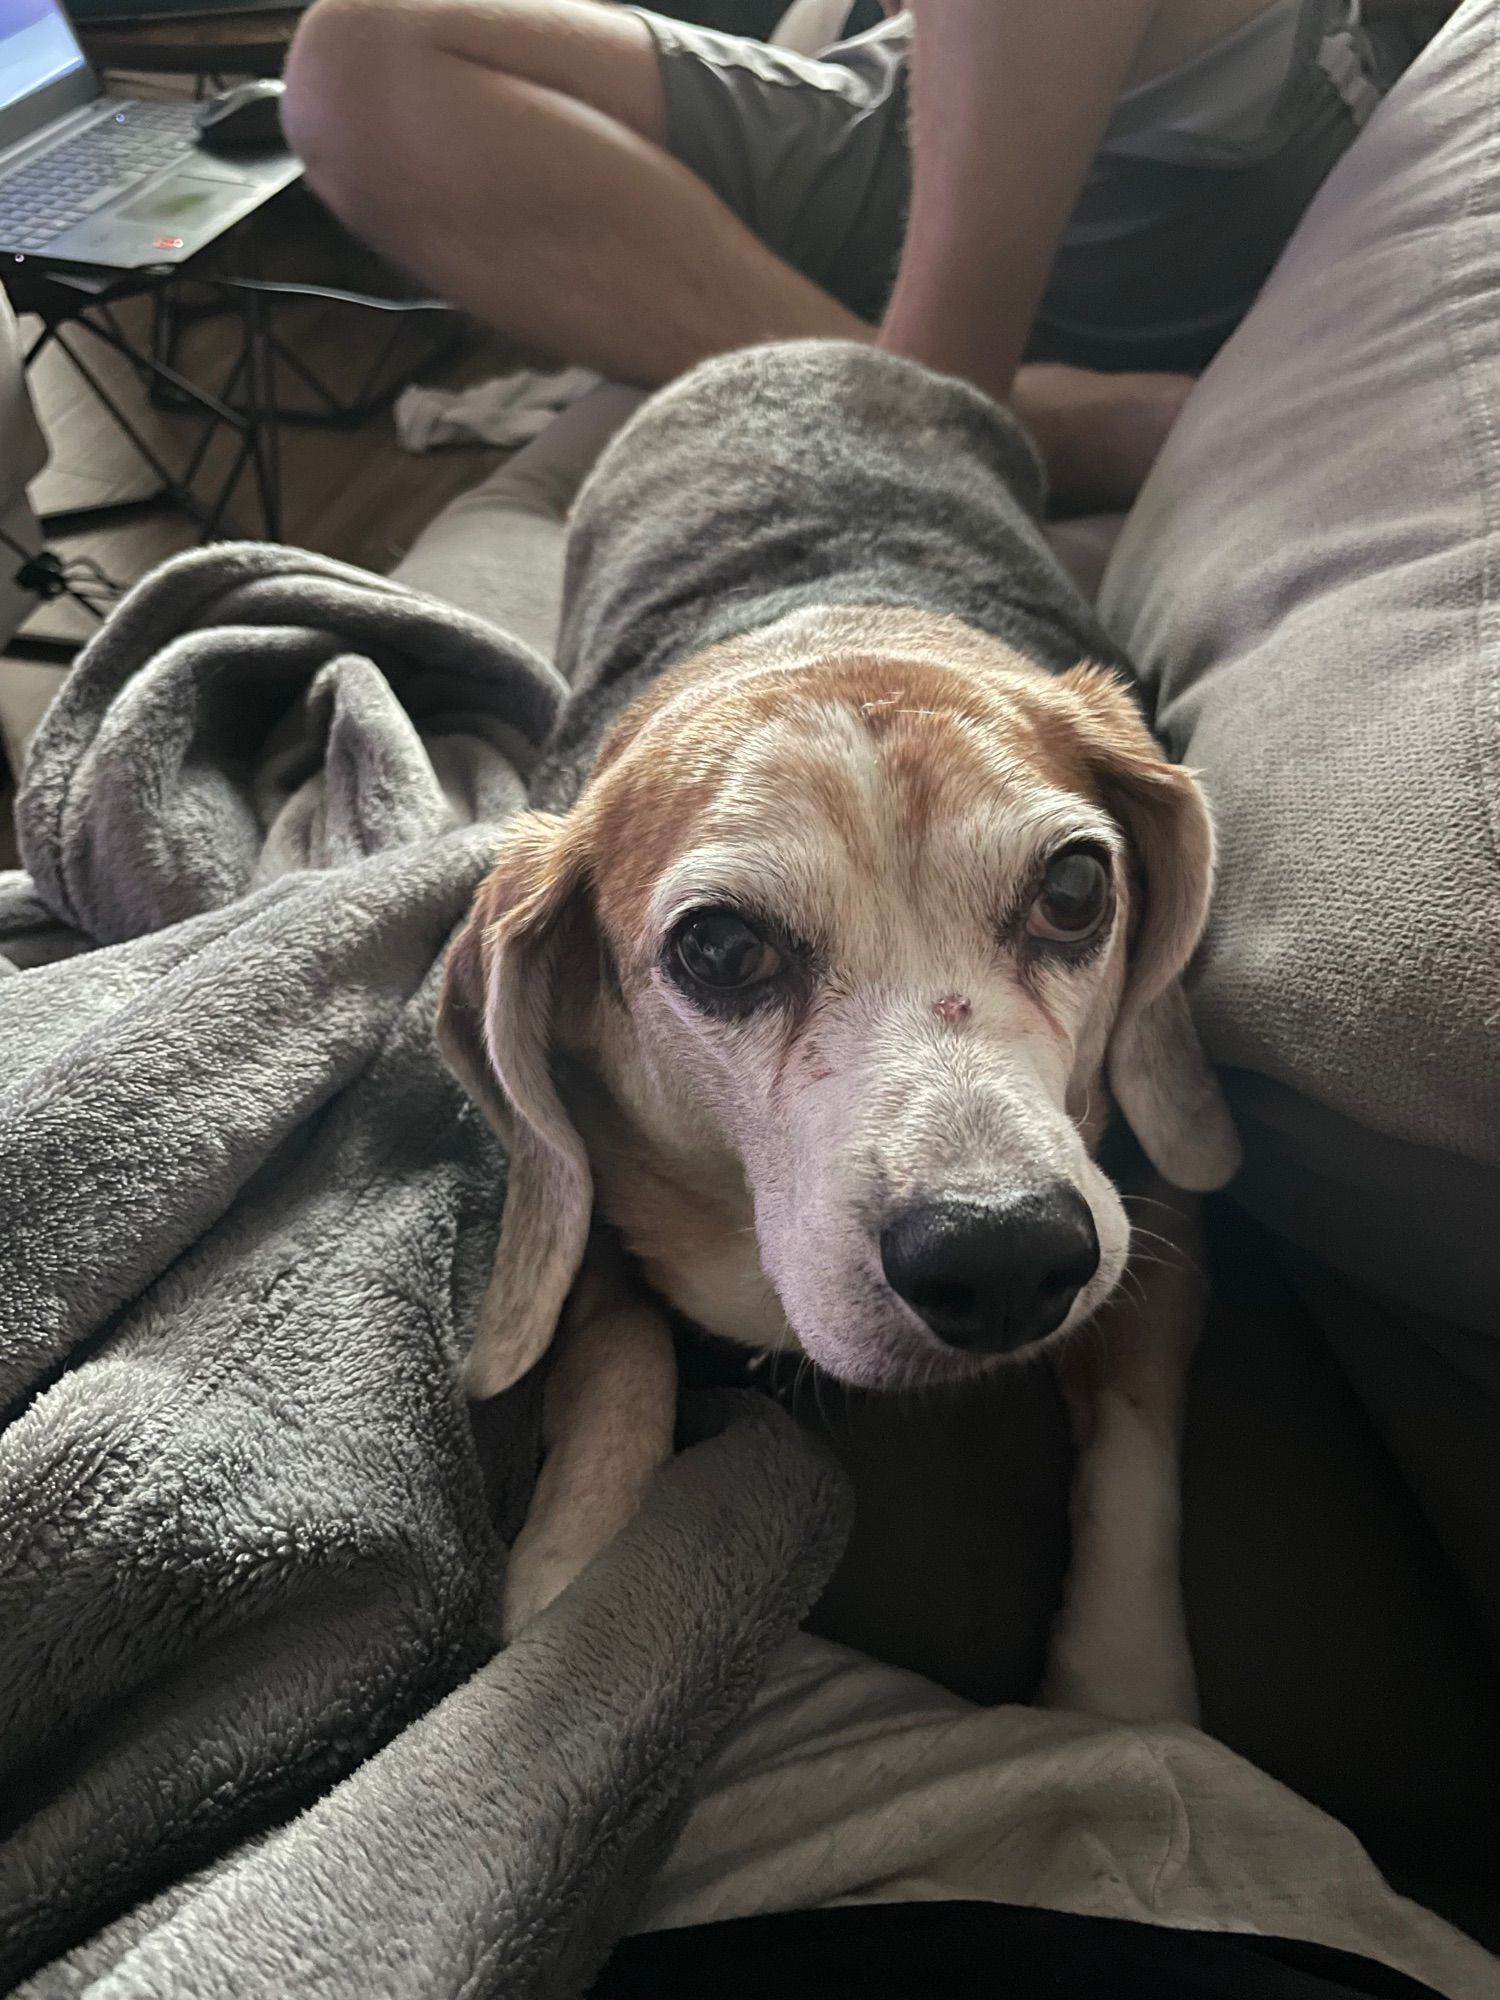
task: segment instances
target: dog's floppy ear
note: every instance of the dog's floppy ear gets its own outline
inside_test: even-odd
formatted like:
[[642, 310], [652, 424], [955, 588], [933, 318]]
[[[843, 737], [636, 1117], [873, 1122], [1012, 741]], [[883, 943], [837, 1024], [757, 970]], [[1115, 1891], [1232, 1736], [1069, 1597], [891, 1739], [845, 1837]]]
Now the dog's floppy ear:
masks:
[[485, 1399], [512, 1385], [546, 1352], [583, 1257], [592, 1213], [592, 1180], [584, 1146], [557, 1093], [552, 1070], [559, 965], [569, 924], [579, 921], [587, 886], [581, 842], [569, 837], [568, 821], [531, 812], [515, 822], [447, 960], [437, 1021], [438, 1042], [448, 1064], [485, 1112], [508, 1149], [508, 1177], [499, 1244], [464, 1377], [470, 1395]]
[[1138, 881], [1128, 979], [1109, 1045], [1108, 1070], [1111, 1092], [1152, 1164], [1167, 1180], [1186, 1191], [1205, 1191], [1225, 1185], [1240, 1164], [1240, 1147], [1229, 1114], [1190, 1017], [1180, 979], [1206, 923], [1214, 871], [1214, 834], [1206, 803], [1191, 772], [1166, 760], [1113, 674], [1085, 665], [1064, 676], [1064, 685], [1085, 702], [1085, 737], [1106, 803], [1127, 834]]

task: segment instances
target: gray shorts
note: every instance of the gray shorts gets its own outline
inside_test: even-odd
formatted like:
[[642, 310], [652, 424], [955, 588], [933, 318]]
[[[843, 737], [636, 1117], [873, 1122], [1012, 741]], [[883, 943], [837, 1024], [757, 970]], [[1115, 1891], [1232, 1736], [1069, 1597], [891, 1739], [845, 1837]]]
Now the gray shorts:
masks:
[[[1267, 11], [1187, 65], [1121, 98], [1060, 247], [1033, 337], [1032, 356], [1103, 368], [1200, 368], [1245, 314], [1313, 193], [1351, 142], [1410, 53], [1401, 38], [1360, 24], [1357, 0], [1275, 0]], [[641, 11], [659, 50], [671, 149], [780, 255], [865, 318], [880, 316], [899, 258], [909, 187], [905, 81], [913, 26], [904, 14], [813, 59]]]

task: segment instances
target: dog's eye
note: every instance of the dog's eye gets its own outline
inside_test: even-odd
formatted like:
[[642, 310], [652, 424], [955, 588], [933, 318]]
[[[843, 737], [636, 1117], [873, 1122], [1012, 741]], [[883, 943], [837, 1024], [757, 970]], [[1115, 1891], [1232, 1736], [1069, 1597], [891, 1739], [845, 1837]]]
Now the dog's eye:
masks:
[[1027, 931], [1032, 937], [1054, 943], [1079, 944], [1093, 937], [1101, 928], [1110, 910], [1111, 883], [1108, 865], [1098, 849], [1080, 845], [1063, 851], [1050, 860], [1039, 892], [1027, 917]]
[[757, 986], [775, 977], [784, 964], [781, 953], [740, 916], [727, 910], [703, 911], [688, 918], [677, 931], [673, 946], [678, 964], [695, 984], [724, 995]]

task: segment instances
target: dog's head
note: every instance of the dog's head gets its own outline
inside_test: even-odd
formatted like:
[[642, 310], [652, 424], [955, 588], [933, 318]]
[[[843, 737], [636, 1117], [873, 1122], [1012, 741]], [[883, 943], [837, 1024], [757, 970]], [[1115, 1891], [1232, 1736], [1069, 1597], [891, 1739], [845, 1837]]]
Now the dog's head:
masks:
[[1204, 926], [1214, 861], [1210, 818], [1191, 774], [1165, 760], [1114, 678], [1088, 665], [1054, 679], [956, 621], [887, 611], [808, 614], [714, 650], [662, 680], [615, 730], [580, 801], [566, 817], [527, 815], [511, 834], [450, 957], [438, 1031], [449, 1060], [508, 1141], [511, 1174], [496, 1270], [469, 1373], [475, 1393], [495, 1393], [540, 1357], [577, 1270], [596, 1200], [664, 1295], [710, 1331], [762, 1346], [796, 1345], [846, 1382], [890, 1384], [944, 1380], [1083, 1324], [1121, 1279], [1130, 1232], [1119, 1196], [1090, 1156], [1114, 1098], [1158, 1171], [1188, 1190], [1220, 1185], [1237, 1162], [1234, 1134], [1192, 1030], [1178, 980]]

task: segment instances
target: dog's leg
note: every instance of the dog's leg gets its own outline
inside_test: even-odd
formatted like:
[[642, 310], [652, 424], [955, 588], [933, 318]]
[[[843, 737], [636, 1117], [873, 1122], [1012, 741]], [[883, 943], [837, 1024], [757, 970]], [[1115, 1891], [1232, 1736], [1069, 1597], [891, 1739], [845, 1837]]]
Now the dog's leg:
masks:
[[671, 1454], [676, 1409], [677, 1374], [671, 1333], [660, 1310], [634, 1282], [614, 1248], [596, 1243], [589, 1251], [562, 1318], [544, 1392], [543, 1434], [544, 1460], [527, 1518], [513, 1546], [506, 1574], [502, 1620], [504, 1636], [510, 1638], [557, 1597], [636, 1511], [656, 1470]]
[[1150, 1254], [1133, 1257], [1123, 1294], [1059, 1356], [1059, 1376], [1072, 1419], [1076, 1452], [1072, 1499], [1072, 1555], [1062, 1608], [1053, 1632], [1042, 1703], [1124, 1721], [1197, 1720], [1199, 1704], [1180, 1591], [1180, 1441], [1189, 1365], [1202, 1323], [1206, 1291], [1195, 1203], [1159, 1183], [1152, 1190]]

